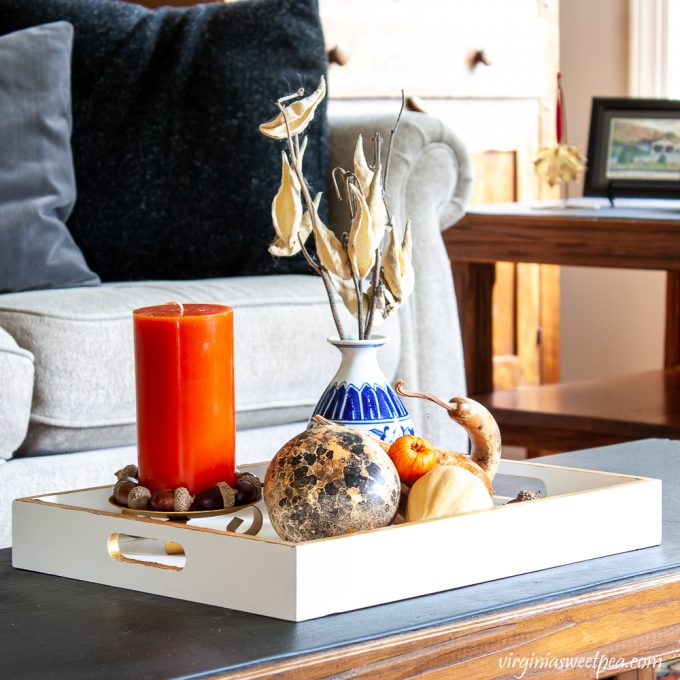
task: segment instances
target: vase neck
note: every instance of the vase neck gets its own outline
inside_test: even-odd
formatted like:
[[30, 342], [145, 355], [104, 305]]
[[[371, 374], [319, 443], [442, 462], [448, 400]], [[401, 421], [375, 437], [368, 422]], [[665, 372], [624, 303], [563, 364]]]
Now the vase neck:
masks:
[[335, 337], [328, 338], [327, 341], [334, 346], [341, 350], [344, 348], [373, 348], [378, 349], [387, 343], [388, 339], [384, 336], [372, 336], [371, 338], [361, 339], [350, 338], [341, 340]]
[[386, 380], [378, 361], [378, 352], [387, 340], [383, 336], [364, 340], [345, 340], [329, 339], [330, 344], [334, 345], [340, 352], [342, 356], [341, 365], [335, 378], [335, 382], [345, 382], [360, 385], [366, 382], [370, 384], [385, 384]]

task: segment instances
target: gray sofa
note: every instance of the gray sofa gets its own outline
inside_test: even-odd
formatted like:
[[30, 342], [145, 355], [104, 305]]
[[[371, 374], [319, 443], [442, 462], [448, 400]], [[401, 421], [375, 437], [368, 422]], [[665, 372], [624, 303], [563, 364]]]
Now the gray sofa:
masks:
[[[133, 353], [131, 309], [171, 301], [224, 303], [235, 307], [237, 465], [269, 459], [287, 439], [304, 428], [306, 419], [339, 364], [339, 355], [324, 340], [335, 332], [322, 284], [316, 276], [276, 275], [189, 281], [151, 281], [140, 283], [110, 283], [103, 286], [16, 293], [0, 295], [0, 548], [11, 544], [11, 502], [13, 498], [111, 483], [115, 469], [136, 460]], [[417, 287], [407, 306], [376, 331], [391, 338], [379, 358], [388, 379], [404, 378], [410, 386], [448, 396], [465, 394], [462, 348], [451, 271], [440, 233], [461, 217], [471, 184], [471, 169], [466, 151], [455, 135], [435, 119], [424, 114], [405, 114], [396, 140], [388, 186], [391, 205], [398, 218], [412, 218]], [[356, 134], [390, 129], [394, 117], [330, 115], [330, 166], [350, 167]], [[466, 437], [444, 414], [421, 403], [407, 403], [419, 431], [433, 441], [463, 451], [467, 446]]]

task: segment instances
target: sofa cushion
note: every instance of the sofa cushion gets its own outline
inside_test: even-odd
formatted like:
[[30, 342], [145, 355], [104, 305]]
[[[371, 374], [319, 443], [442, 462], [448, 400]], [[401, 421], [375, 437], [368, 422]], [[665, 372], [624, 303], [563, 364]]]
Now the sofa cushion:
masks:
[[[111, 283], [100, 287], [10, 294], [0, 297], [0, 325], [35, 356], [36, 370], [35, 392], [28, 436], [17, 455], [33, 455], [130, 444], [135, 441], [135, 400], [131, 311], [135, 308], [172, 301], [228, 304], [235, 308], [235, 347], [237, 428], [255, 428], [306, 419], [339, 365], [339, 353], [324, 340], [335, 332], [325, 291], [319, 277], [298, 275], [243, 277], [182, 282]], [[398, 320], [394, 316], [380, 329], [391, 338], [380, 356], [387, 378], [394, 377], [400, 351]], [[343, 309], [345, 328], [351, 328], [348, 314]]]
[[75, 181], [70, 143], [71, 126], [70, 65], [73, 28], [65, 21], [22, 30], [0, 38], [0, 197], [0, 291], [11, 291], [93, 284], [99, 281], [86, 264], [65, 223], [75, 203]]
[[[325, 70], [326, 56], [316, 0], [264, 0], [151, 10], [136, 4], [105, 0], [0, 0], [0, 34], [48, 21], [67, 20], [75, 26], [72, 84], [74, 126], [72, 142], [79, 199], [67, 224], [90, 266], [106, 281], [178, 279], [309, 271], [302, 257], [273, 259], [266, 250], [274, 235], [271, 220], [271, 202], [280, 182], [280, 146], [260, 134], [257, 126], [277, 113], [272, 100], [299, 86], [314, 89]], [[313, 188], [325, 187], [327, 159], [325, 108], [321, 106], [310, 128], [304, 168]]]
[[0, 459], [9, 459], [19, 447], [24, 439], [29, 423], [34, 380], [34, 361], [33, 356], [30, 352], [20, 348], [11, 336], [0, 328]]

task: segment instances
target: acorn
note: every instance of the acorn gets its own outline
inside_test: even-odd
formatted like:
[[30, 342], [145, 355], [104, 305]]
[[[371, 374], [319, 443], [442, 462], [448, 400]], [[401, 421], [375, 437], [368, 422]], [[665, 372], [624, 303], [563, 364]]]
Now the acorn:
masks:
[[151, 493], [148, 488], [141, 486], [136, 486], [128, 493], [128, 507], [132, 509], [148, 509], [151, 497]]
[[174, 490], [174, 511], [179, 512], [188, 512], [190, 509], [194, 499], [186, 487], [180, 487]]
[[155, 510], [155, 511], [170, 512], [174, 511], [174, 501], [175, 495], [173, 489], [168, 489], [164, 490], [160, 490], [153, 493], [150, 500], [151, 509]]
[[242, 478], [237, 481], [236, 486], [236, 505], [242, 505], [256, 502], [260, 496], [260, 491], [250, 478]]
[[225, 482], [218, 482], [216, 486], [218, 487], [222, 496], [223, 504], [223, 508], [230, 508], [234, 506], [236, 502], [236, 491], [229, 485]]
[[197, 493], [191, 507], [191, 510], [202, 511], [216, 510], [224, 507], [222, 494], [218, 486], [214, 485]]
[[539, 499], [543, 497], [543, 493], [537, 490], [533, 491], [525, 490], [521, 490], [514, 499], [507, 502], [507, 504], [522, 502]]
[[246, 479], [252, 482], [258, 489], [261, 493], [262, 487], [262, 483], [260, 479], [256, 477], [253, 473], [247, 472], [237, 473], [237, 480]]
[[122, 479], [117, 482], [114, 487], [113, 492], [114, 499], [117, 504], [123, 507], [128, 507], [128, 496], [131, 490], [137, 486], [136, 484], [126, 479]]
[[126, 480], [138, 482], [139, 478], [139, 474], [137, 466], [131, 464], [115, 472], [116, 477], [119, 481]]

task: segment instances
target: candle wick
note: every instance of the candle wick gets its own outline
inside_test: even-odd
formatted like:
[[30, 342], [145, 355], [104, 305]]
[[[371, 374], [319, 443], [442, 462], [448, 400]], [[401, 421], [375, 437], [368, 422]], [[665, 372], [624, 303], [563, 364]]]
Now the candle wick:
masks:
[[183, 316], [184, 312], [184, 307], [182, 303], [174, 301], [171, 301], [166, 304], [172, 305], [176, 305], [179, 307], [180, 311], [180, 316]]

